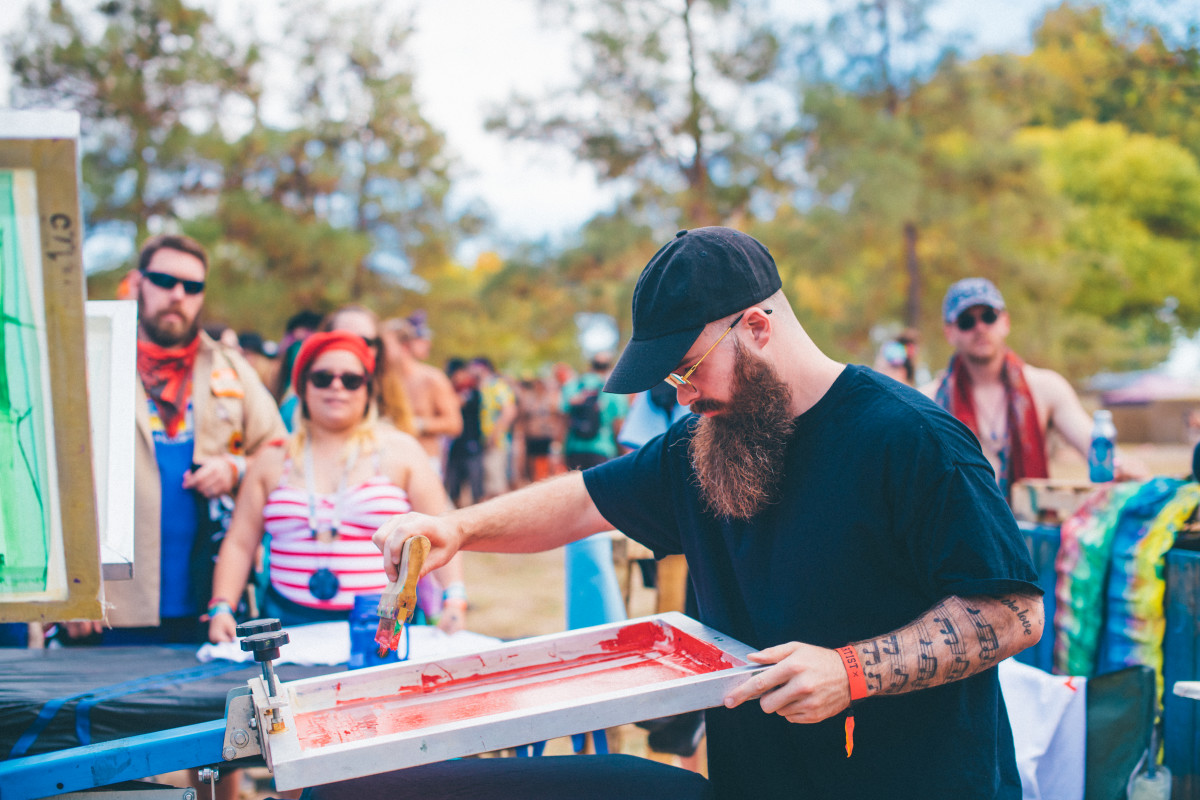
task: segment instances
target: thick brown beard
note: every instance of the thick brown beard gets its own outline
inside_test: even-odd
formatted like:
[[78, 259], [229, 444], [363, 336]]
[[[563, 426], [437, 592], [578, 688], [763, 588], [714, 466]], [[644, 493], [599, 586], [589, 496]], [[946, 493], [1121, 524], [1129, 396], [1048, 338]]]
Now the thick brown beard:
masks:
[[[787, 448], [794, 426], [790, 389], [767, 362], [747, 352], [735, 341], [736, 350], [733, 388], [730, 400], [716, 416], [702, 419], [697, 425], [688, 449], [702, 497], [711, 511], [718, 516], [746, 521], [778, 499], [778, 491], [782, 481]], [[701, 401], [691, 407], [693, 411], [715, 410], [715, 405]]]
[[[173, 348], [189, 344], [198, 336], [200, 325], [198, 313], [180, 335], [176, 336], [165, 330], [159, 325], [157, 317], [151, 318], [142, 314], [142, 302], [139, 295], [139, 324], [146, 335], [153, 343], [166, 348]], [[158, 316], [164, 315], [168, 311], [164, 310]]]

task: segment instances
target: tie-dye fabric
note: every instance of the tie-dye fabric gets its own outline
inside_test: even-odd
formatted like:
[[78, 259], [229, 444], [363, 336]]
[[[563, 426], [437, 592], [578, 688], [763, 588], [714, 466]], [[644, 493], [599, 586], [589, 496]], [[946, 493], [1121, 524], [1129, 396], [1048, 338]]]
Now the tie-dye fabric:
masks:
[[1092, 493], [1074, 514], [1062, 523], [1055, 566], [1057, 575], [1055, 594], [1057, 608], [1054, 623], [1054, 671], [1059, 674], [1086, 676], [1092, 674], [1095, 654], [1102, 626], [1102, 600], [1112, 536], [1123, 502], [1136, 492], [1138, 483], [1105, 484]]
[[1160, 709], [1163, 689], [1163, 644], [1165, 632], [1165, 597], [1164, 557], [1174, 544], [1177, 532], [1194, 512], [1200, 499], [1200, 485], [1160, 477], [1147, 485], [1148, 492], [1140, 492], [1135, 499], [1147, 501], [1144, 518], [1150, 520], [1139, 528], [1119, 526], [1114, 538], [1106, 605], [1106, 618], [1096, 670], [1100, 674], [1139, 664], [1152, 667], [1156, 672], [1157, 694]]
[[1062, 527], [1056, 566], [1057, 571], [1054, 664], [1055, 673], [1085, 676], [1106, 673], [1136, 664], [1151, 666], [1157, 673], [1160, 700], [1162, 688], [1162, 645], [1165, 628], [1163, 563], [1165, 554], [1173, 545], [1177, 532], [1200, 504], [1200, 485], [1169, 478], [1156, 478], [1147, 482], [1112, 484], [1099, 488]]

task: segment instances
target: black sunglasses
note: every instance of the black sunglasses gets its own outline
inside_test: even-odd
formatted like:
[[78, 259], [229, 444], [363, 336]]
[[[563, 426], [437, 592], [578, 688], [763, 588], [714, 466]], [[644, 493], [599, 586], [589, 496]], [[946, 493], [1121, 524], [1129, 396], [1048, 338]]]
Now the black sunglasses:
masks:
[[205, 281], [184, 280], [165, 273], [149, 271], [145, 271], [141, 274], [153, 284], [162, 289], [170, 291], [178, 284], [182, 284], [186, 295], [196, 295], [202, 293], [205, 288]]
[[986, 307], [979, 313], [978, 318], [968, 310], [960, 313], [956, 318], [955, 323], [959, 330], [966, 332], [971, 330], [975, 327], [977, 320], [988, 325], [994, 324], [998, 318], [998, 313], [994, 308]]
[[335, 379], [339, 380], [342, 386], [348, 391], [355, 391], [361, 388], [367, 381], [367, 377], [361, 373], [335, 373], [323, 370], [310, 373], [307, 380], [315, 387], [319, 389], [326, 389], [330, 387]]

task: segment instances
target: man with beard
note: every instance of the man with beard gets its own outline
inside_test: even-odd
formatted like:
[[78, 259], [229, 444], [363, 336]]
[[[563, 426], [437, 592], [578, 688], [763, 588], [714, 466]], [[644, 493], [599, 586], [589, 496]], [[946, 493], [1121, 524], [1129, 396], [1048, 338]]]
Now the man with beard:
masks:
[[[943, 302], [944, 334], [955, 351], [942, 378], [920, 389], [972, 430], [992, 466], [1002, 492], [1010, 497], [1013, 483], [1023, 478], [1049, 478], [1046, 438], [1053, 429], [1086, 460], [1090, 444], [1092, 421], [1069, 382], [1057, 372], [1028, 365], [1006, 345], [1011, 322], [1003, 297], [995, 285], [985, 278], [973, 277], [958, 281], [948, 289]], [[1140, 463], [1117, 460], [1118, 479], [1146, 477], [1146, 470]]]
[[105, 582], [105, 600], [111, 604], [105, 629], [98, 623], [68, 623], [72, 639], [90, 634], [102, 644], [204, 643], [207, 639], [207, 614], [233, 613], [228, 603], [206, 609], [211, 592], [212, 566], [223, 531], [222, 519], [232, 509], [232, 498], [246, 469], [246, 460], [267, 442], [287, 435], [275, 403], [250, 364], [233, 348], [217, 343], [200, 330], [208, 259], [202, 245], [186, 236], [166, 235], [149, 238], [140, 251], [138, 269], [131, 274], [130, 287], [138, 302], [137, 365], [140, 379], [137, 389], [135, 475], [135, 572], [133, 580]]
[[639, 279], [633, 298], [633, 336], [604, 388], [627, 394], [667, 379], [694, 412], [632, 454], [444, 517], [397, 517], [375, 534], [392, 575], [404, 540], [418, 533], [436, 543], [426, 567], [438, 566], [459, 549], [523, 552], [554, 547], [613, 526], [662, 555], [684, 553], [704, 623], [761, 650], [751, 659], [768, 667], [735, 689], [707, 716], [709, 775], [721, 797], [829, 797], [1019, 798], [1022, 791], [995, 665], [1038, 641], [1043, 627], [1042, 605], [1029, 555], [977, 443], [966, 428], [918, 392], [863, 367], [842, 365], [823, 354], [805, 332], [783, 293], [774, 260], [761, 242], [725, 227], [682, 231], [652, 258]]

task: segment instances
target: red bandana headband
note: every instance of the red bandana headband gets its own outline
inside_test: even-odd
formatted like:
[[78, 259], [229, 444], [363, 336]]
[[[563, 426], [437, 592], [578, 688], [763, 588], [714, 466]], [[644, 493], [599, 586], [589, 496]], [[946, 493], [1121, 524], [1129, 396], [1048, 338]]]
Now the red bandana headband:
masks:
[[292, 385], [297, 394], [301, 393], [300, 381], [315, 359], [324, 352], [335, 350], [342, 350], [352, 353], [363, 365], [369, 377], [375, 371], [375, 358], [371, 349], [362, 337], [343, 331], [313, 333], [304, 342], [294, 362], [292, 373]]

